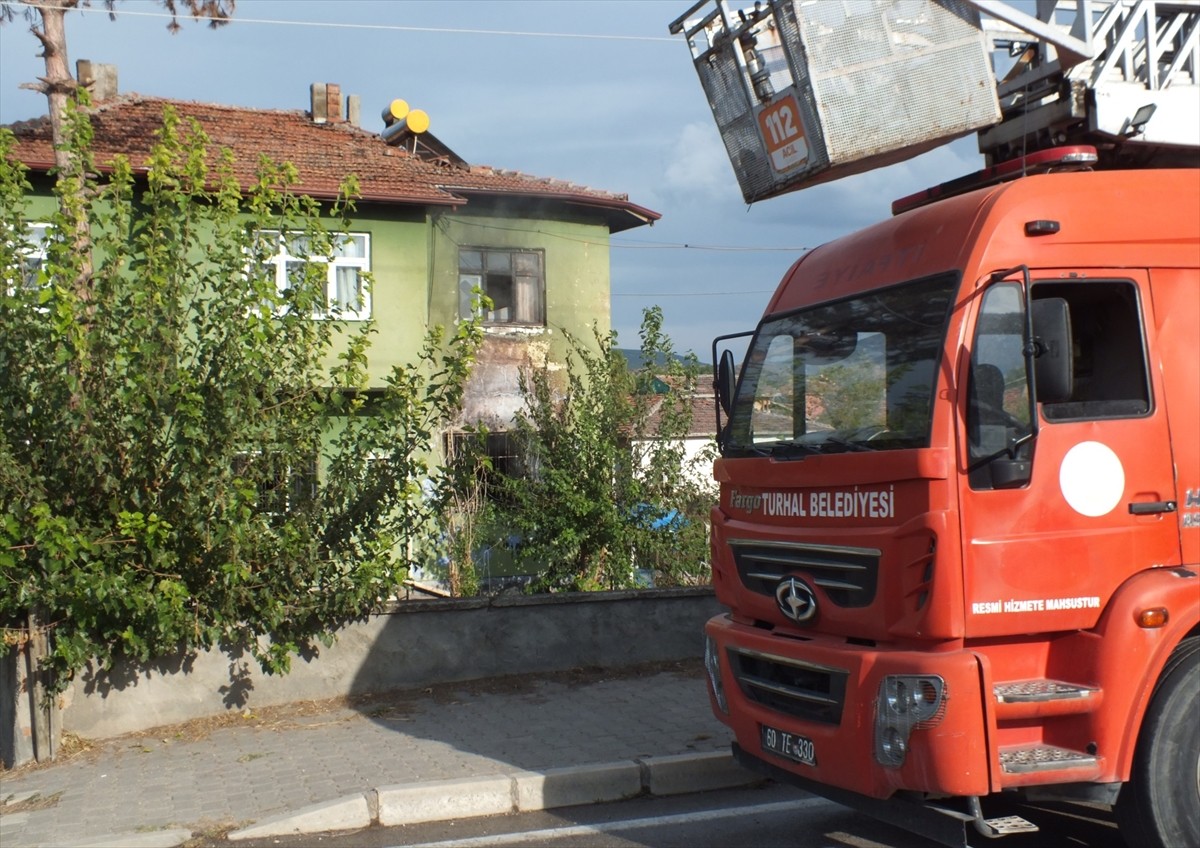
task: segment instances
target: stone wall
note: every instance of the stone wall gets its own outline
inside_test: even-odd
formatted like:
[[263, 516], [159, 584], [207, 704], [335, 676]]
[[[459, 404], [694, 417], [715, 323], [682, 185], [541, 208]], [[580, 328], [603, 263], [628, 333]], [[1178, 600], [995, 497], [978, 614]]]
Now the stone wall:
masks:
[[285, 703], [373, 693], [491, 677], [593, 667], [612, 668], [703, 656], [702, 624], [720, 610], [710, 588], [542, 595], [503, 595], [488, 599], [408, 601], [342, 631], [334, 644], [310, 656], [294, 658], [290, 674], [276, 677], [263, 675], [252, 657], [209, 651], [190, 658], [179, 656], [148, 665], [119, 664], [107, 673], [90, 669], [78, 676], [67, 693], [61, 717], [63, 730], [87, 738], [102, 738], [203, 717]]

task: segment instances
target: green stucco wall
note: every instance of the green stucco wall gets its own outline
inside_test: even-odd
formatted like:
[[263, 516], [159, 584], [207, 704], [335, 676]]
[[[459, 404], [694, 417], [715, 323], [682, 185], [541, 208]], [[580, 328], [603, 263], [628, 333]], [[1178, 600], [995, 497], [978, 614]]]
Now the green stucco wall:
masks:
[[[351, 232], [368, 234], [370, 238], [370, 267], [373, 283], [371, 294], [371, 315], [377, 331], [371, 338], [371, 346], [368, 352], [372, 385], [381, 385], [385, 377], [395, 365], [412, 361], [418, 354], [429, 323], [427, 292], [430, 262], [429, 222], [422, 209], [369, 206], [359, 208], [348, 228]], [[348, 322], [348, 329], [355, 329], [360, 322]]]
[[605, 223], [545, 216], [545, 210], [497, 206], [487, 214], [463, 212], [438, 216], [432, 223], [430, 294], [431, 321], [448, 325], [458, 316], [459, 300], [458, 250], [464, 247], [536, 250], [543, 251], [546, 323], [544, 327], [494, 325], [485, 327], [485, 340], [469, 380], [459, 425], [482, 421], [494, 429], [505, 429], [523, 405], [518, 387], [522, 370], [549, 362], [552, 368], [564, 365], [568, 349], [568, 334], [594, 348], [593, 326], [605, 335], [611, 327], [608, 229]]
[[[584, 339], [591, 339], [593, 322], [606, 334], [611, 325], [610, 298], [609, 232], [603, 224], [529, 216], [464, 214], [443, 214], [434, 221], [432, 245], [433, 262], [430, 295], [430, 313], [435, 321], [444, 322], [456, 316], [458, 305], [458, 248], [463, 247], [483, 247], [538, 250], [544, 251], [544, 261], [547, 333], [541, 334], [549, 339], [552, 358], [560, 361], [566, 351], [562, 330]], [[540, 333], [527, 330], [508, 330], [496, 327], [489, 330], [495, 334], [522, 333], [535, 337]]]
[[[450, 329], [458, 318], [458, 252], [460, 247], [541, 250], [544, 259], [546, 327], [489, 326], [472, 381], [462, 422], [487, 419], [494, 425], [507, 423], [518, 404], [518, 375], [521, 368], [546, 361], [561, 366], [568, 350], [567, 333], [591, 346], [594, 342], [593, 326], [605, 335], [611, 328], [609, 230], [603, 219], [558, 203], [516, 202], [509, 198], [475, 199], [458, 210], [360, 203], [348, 230], [370, 236], [371, 318], [376, 326], [368, 353], [371, 384], [380, 386], [393, 367], [416, 359], [429, 326], [437, 324]], [[46, 221], [56, 208], [48, 180], [40, 178], [30, 199], [27, 218], [31, 221]], [[358, 322], [348, 322], [348, 330], [353, 330]], [[329, 362], [336, 362], [336, 349]]]
[[372, 382], [378, 385], [394, 365], [411, 361], [417, 355], [428, 326], [435, 324], [450, 328], [458, 318], [458, 248], [475, 247], [539, 250], [544, 254], [546, 328], [487, 327], [487, 340], [532, 347], [555, 362], [562, 362], [566, 353], [565, 332], [591, 343], [593, 325], [606, 334], [611, 326], [610, 295], [609, 231], [603, 222], [555, 220], [540, 217], [441, 211], [428, 218], [423, 211], [360, 206], [349, 230], [369, 234], [372, 277], [372, 315], [377, 327], [369, 353]]

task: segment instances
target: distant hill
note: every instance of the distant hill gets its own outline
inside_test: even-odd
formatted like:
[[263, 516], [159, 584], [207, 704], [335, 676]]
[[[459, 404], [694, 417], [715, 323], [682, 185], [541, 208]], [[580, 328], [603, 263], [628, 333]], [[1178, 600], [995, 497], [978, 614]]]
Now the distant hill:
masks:
[[[636, 370], [642, 368], [644, 364], [641, 351], [637, 349], [617, 349], [617, 352], [623, 355], [628, 363], [628, 367], [632, 370]], [[655, 364], [661, 366], [665, 364], [666, 360], [660, 353]], [[711, 364], [701, 362], [700, 367], [702, 371], [707, 370], [711, 370]], [[675, 359], [682, 361], [686, 358], [682, 355], [676, 354]]]

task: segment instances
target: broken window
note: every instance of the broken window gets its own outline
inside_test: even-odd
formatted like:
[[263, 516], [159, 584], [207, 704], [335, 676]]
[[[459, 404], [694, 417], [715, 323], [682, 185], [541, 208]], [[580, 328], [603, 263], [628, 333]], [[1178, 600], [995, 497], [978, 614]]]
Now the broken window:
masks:
[[520, 445], [516, 434], [505, 431], [468, 431], [447, 433], [445, 437], [445, 454], [450, 461], [472, 455], [485, 461], [489, 477], [524, 477], [526, 465], [521, 455]]
[[480, 289], [490, 302], [483, 312], [483, 318], [486, 324], [506, 325], [545, 326], [543, 251], [485, 248], [465, 248], [459, 250], [459, 312], [462, 317], [471, 316], [474, 289]]

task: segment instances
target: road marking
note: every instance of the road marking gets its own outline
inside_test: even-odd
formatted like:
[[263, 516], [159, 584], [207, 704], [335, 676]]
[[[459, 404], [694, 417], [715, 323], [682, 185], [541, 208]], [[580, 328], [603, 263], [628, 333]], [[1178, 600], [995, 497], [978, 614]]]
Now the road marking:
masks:
[[670, 815], [598, 823], [593, 825], [578, 825], [538, 830], [455, 839], [411, 845], [404, 848], [485, 848], [502, 845], [527, 843], [538, 839], [545, 840], [578, 837], [645, 828], [689, 824], [751, 814], [770, 814], [797, 810], [811, 806], [831, 803], [820, 797], [811, 797], [746, 807], [740, 806], [723, 809], [697, 811]]

